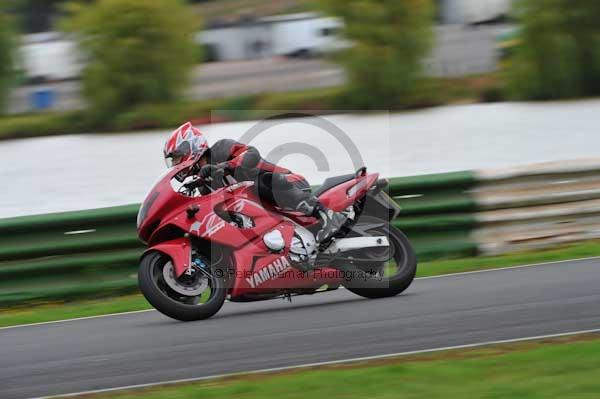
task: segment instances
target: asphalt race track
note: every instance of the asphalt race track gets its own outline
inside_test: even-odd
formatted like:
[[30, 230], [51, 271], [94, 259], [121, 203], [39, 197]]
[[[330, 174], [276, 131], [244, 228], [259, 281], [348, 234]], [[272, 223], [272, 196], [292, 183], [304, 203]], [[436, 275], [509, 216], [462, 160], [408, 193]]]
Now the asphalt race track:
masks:
[[227, 303], [217, 316], [207, 321], [183, 323], [170, 320], [156, 312], [149, 312], [0, 330], [0, 397], [4, 399], [33, 397], [164, 381], [341, 359], [534, 336], [600, 328], [600, 260], [584, 260], [514, 269], [419, 280], [402, 296], [381, 300], [364, 300], [345, 290], [295, 299], [291, 304], [282, 300], [245, 304]]

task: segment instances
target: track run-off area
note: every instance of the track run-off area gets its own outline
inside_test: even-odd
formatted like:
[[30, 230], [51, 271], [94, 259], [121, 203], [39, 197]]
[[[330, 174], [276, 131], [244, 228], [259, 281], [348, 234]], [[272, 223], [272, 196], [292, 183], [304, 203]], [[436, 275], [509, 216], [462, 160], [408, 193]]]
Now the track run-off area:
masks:
[[402, 296], [378, 300], [363, 299], [344, 289], [312, 296], [295, 297], [291, 303], [281, 300], [242, 304], [226, 303], [221, 312], [209, 320], [187, 323], [171, 320], [154, 311], [150, 311], [0, 329], [0, 395], [3, 399], [36, 397], [99, 390], [293, 366], [484, 343], [600, 329], [600, 259], [589, 259], [418, 279]]

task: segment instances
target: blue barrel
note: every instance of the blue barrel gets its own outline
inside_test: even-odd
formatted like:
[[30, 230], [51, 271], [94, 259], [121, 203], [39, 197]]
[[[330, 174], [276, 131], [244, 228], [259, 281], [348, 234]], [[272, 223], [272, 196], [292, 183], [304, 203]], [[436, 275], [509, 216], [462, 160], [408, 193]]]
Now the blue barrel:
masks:
[[56, 97], [55, 91], [50, 89], [40, 89], [33, 92], [31, 96], [31, 101], [32, 105], [35, 110], [42, 110], [50, 108], [54, 105]]

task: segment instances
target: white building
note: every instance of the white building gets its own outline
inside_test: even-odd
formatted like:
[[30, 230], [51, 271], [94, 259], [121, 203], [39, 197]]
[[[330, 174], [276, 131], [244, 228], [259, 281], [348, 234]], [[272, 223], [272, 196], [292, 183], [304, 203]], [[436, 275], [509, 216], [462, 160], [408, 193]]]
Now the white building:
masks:
[[198, 34], [197, 38], [198, 42], [205, 44], [208, 48], [213, 60], [224, 61], [259, 58], [277, 56], [310, 56], [342, 48], [347, 44], [336, 35], [342, 24], [337, 18], [325, 17], [315, 13], [299, 13], [280, 16], [265, 17], [249, 22], [233, 25], [210, 28]]
[[[288, 56], [307, 57], [337, 50], [347, 47], [349, 43], [336, 34], [343, 26], [342, 21], [336, 18], [323, 16], [316, 13], [300, 13], [277, 16], [265, 17], [232, 25], [209, 27], [196, 35], [196, 41], [206, 46], [205, 55], [209, 56], [208, 61], [229, 61], [262, 58], [277, 56]], [[60, 80], [78, 78], [83, 66], [74, 42], [61, 34], [50, 32], [25, 36], [20, 50], [23, 70], [26, 77], [30, 79], [47, 80]], [[439, 19], [442, 24], [471, 24], [493, 20], [509, 13], [512, 0], [438, 0]]]
[[75, 42], [56, 32], [45, 32], [47, 33], [30, 34], [22, 37], [22, 43], [19, 49], [20, 65], [26, 77], [30, 79], [49, 80], [62, 80], [76, 78], [80, 75], [83, 66], [77, 50]]
[[[309, 56], [330, 51], [344, 47], [346, 43], [335, 34], [342, 24], [337, 18], [323, 17], [313, 12], [263, 18], [250, 22], [207, 29], [197, 34], [196, 39], [198, 43], [207, 45], [212, 53], [211, 61], [224, 61], [250, 59], [284, 55], [295, 56]], [[23, 36], [20, 50], [21, 68], [28, 79], [41, 80], [61, 80], [77, 78], [80, 74], [83, 66], [75, 42], [57, 31]]]

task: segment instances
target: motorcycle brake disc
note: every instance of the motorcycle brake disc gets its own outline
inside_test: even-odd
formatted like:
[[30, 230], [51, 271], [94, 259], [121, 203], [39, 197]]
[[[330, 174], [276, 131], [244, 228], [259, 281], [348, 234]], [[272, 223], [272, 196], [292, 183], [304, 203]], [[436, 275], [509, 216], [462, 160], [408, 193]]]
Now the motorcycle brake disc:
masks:
[[166, 283], [169, 287], [179, 294], [186, 296], [193, 297], [201, 295], [208, 287], [208, 278], [196, 270], [191, 276], [187, 276], [183, 279], [177, 279], [174, 270], [172, 262], [168, 262], [163, 268], [163, 276]]

